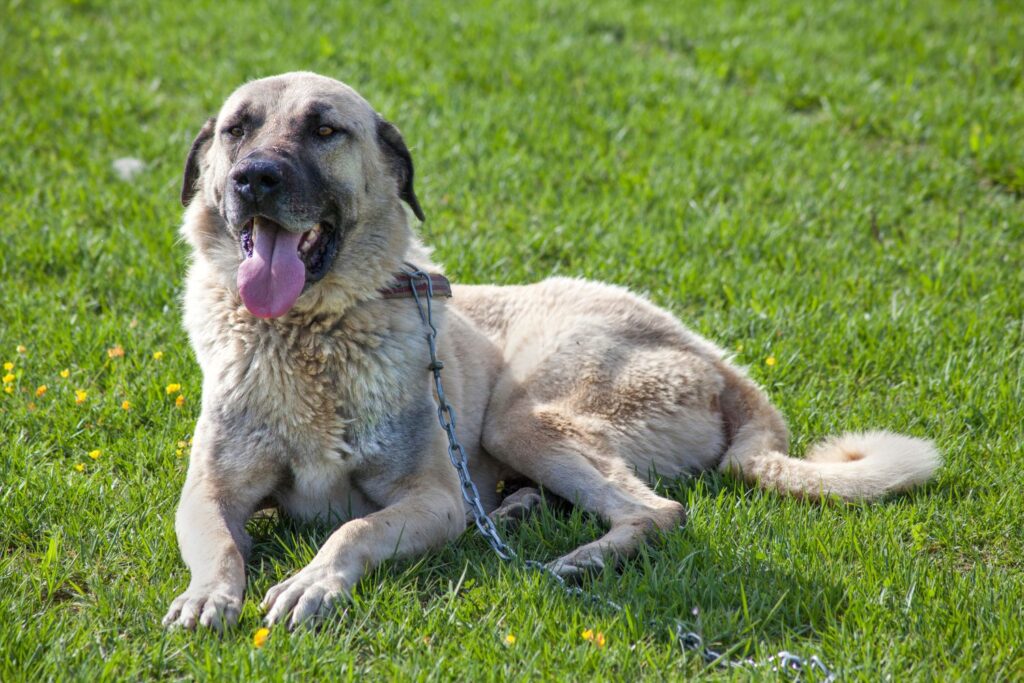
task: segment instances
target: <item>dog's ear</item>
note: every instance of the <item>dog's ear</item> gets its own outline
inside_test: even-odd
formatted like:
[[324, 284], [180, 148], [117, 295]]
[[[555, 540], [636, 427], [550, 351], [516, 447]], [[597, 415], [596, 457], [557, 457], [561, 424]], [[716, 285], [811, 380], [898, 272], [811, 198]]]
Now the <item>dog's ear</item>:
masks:
[[199, 161], [214, 134], [216, 118], [211, 116], [205, 123], [193, 142], [186, 160], [180, 198], [183, 206], [187, 206], [194, 195], [196, 190], [195, 186], [199, 175]]
[[418, 219], [423, 222], [425, 217], [415, 194], [413, 185], [414, 173], [412, 158], [399, 130], [392, 124], [382, 118], [377, 119], [377, 135], [390, 167], [398, 180], [399, 197], [409, 205]]

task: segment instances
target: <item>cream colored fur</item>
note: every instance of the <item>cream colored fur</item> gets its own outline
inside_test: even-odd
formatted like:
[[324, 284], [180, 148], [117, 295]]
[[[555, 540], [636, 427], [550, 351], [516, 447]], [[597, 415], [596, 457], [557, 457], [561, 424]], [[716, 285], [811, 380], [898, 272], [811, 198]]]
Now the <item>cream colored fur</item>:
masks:
[[[165, 625], [220, 628], [237, 620], [245, 586], [246, 522], [261, 505], [337, 527], [309, 565], [271, 589], [263, 600], [268, 622], [292, 625], [325, 615], [368, 569], [391, 557], [413, 557], [454, 537], [466, 528], [466, 511], [435, 412], [422, 324], [411, 299], [383, 299], [379, 293], [405, 261], [440, 272], [409, 226], [402, 199], [415, 203], [411, 161], [400, 137], [359, 95], [339, 82], [311, 74], [290, 74], [243, 85], [199, 134], [187, 164], [183, 200], [190, 201], [182, 231], [192, 250], [183, 317], [204, 376], [202, 408], [176, 522], [179, 542], [193, 579], [167, 612]], [[733, 471], [763, 486], [806, 497], [872, 498], [925, 481], [940, 462], [931, 442], [883, 432], [842, 436], [814, 448], [804, 460], [788, 458], [786, 424], [761, 390], [715, 346], [651, 303], [619, 287], [563, 277], [523, 286], [454, 286], [454, 298], [434, 303], [446, 393], [458, 416], [458, 431], [486, 509], [497, 519], [518, 519], [540, 500], [536, 486], [582, 507], [608, 522], [607, 534], [551, 563], [565, 576], [602, 566], [606, 559], [632, 554], [650, 533], [675, 529], [686, 517], [682, 504], [654, 494], [648, 481], [710, 470]], [[316, 196], [343, 206], [344, 239], [329, 273], [305, 291], [286, 314], [269, 320], [255, 317], [243, 306], [235, 281], [240, 262], [239, 226], [230, 224], [224, 202], [238, 160], [265, 149], [316, 168], [325, 188]], [[312, 110], [347, 126], [347, 135], [327, 143], [307, 133]], [[247, 112], [245, 142], [233, 142], [224, 130]], [[527, 479], [528, 485], [502, 501], [498, 482]], [[309, 215], [313, 208], [292, 197], [286, 208]]]
[[801, 461], [774, 450], [731, 448], [723, 464], [724, 469], [736, 469], [749, 480], [781, 492], [817, 498], [824, 495], [836, 495], [848, 500], [870, 499], [895, 491], [903, 491], [927, 481], [941, 461], [934, 444], [929, 441], [884, 431], [845, 434], [815, 445]]

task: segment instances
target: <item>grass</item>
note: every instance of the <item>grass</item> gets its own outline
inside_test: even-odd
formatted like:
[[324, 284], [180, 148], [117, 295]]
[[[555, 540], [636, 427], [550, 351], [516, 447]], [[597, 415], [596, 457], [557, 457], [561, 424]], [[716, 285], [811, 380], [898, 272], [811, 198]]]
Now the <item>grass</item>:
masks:
[[[11, 392], [0, 394], [0, 679], [461, 679], [662, 680], [681, 677], [775, 679], [769, 668], [731, 674], [683, 653], [647, 620], [677, 617], [732, 656], [764, 657], [783, 649], [821, 657], [848, 680], [997, 680], [1024, 676], [1023, 559], [1024, 349], [1024, 14], [1015, 2], [665, 2], [651, 3], [466, 2], [451, 6], [415, 3], [184, 3], [5, 1], [0, 10], [0, 247], [0, 362], [13, 362]], [[162, 631], [158, 619], [187, 582], [171, 521], [200, 397], [200, 377], [177, 313], [187, 250], [176, 238], [180, 173], [190, 139], [230, 90], [248, 78], [302, 68], [337, 76], [355, 86], [404, 131], [417, 163], [418, 192], [429, 219], [422, 230], [457, 281], [519, 283], [558, 273], [610, 280], [640, 290], [737, 354], [790, 418], [796, 452], [829, 432], [878, 426], [934, 437], [948, 460], [933, 484], [875, 505], [804, 504], [710, 474], [666, 487], [691, 511], [687, 528], [589, 583], [595, 592], [628, 605], [628, 616], [615, 616], [562, 595], [539, 577], [502, 565], [473, 533], [415, 563], [389, 563], [363, 580], [344, 616], [317, 632], [273, 633], [264, 649], [251, 646], [263, 591], [307, 562], [328, 530], [272, 521], [253, 523], [257, 544], [241, 626], [222, 637]], [[600, 533], [595, 519], [549, 509], [509, 537], [523, 555], [547, 560]], [[146, 171], [126, 183], [111, 168], [117, 157], [141, 158]], [[579, 637], [586, 628], [606, 634], [603, 649]], [[164, 388], [179, 382], [184, 406]]]

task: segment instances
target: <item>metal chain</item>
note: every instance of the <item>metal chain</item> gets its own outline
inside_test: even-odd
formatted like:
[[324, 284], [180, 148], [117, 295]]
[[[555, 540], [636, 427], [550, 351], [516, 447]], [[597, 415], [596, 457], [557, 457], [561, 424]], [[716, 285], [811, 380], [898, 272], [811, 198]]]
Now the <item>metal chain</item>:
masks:
[[[456, 418], [454, 410], [445, 397], [441, 376], [444, 364], [437, 356], [437, 330], [432, 317], [433, 284], [428, 274], [407, 262], [403, 271], [410, 279], [412, 294], [422, 321], [427, 328], [426, 337], [430, 359], [428, 367], [432, 374], [436, 394], [438, 420], [447, 437], [449, 458], [459, 477], [463, 499], [471, 510], [476, 527], [498, 557], [505, 562], [519, 561], [527, 568], [543, 574], [552, 580], [567, 594], [618, 613], [624, 612], [624, 608], [616, 602], [568, 584], [563, 577], [541, 562], [534, 560], [521, 560], [513, 549], [503, 541], [493, 521], [484, 510], [477, 488], [470, 476], [466, 452], [456, 435]], [[679, 620], [673, 620], [671, 630], [681, 650], [697, 653], [706, 663], [725, 668], [771, 666], [773, 671], [788, 671], [799, 677], [802, 672], [816, 670], [824, 676], [825, 683], [832, 683], [838, 676], [816, 655], [807, 659], [783, 650], [759, 663], [751, 658], [727, 659], [726, 655], [707, 647], [699, 634], [688, 630]], [[422, 284], [425, 290], [425, 304], [417, 288]]]

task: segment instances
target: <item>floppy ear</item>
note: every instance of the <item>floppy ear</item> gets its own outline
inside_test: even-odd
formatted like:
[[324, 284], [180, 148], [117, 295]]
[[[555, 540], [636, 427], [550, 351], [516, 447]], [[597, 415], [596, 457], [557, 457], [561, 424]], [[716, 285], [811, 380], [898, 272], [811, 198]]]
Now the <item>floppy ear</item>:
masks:
[[213, 136], [216, 118], [211, 116], [205, 123], [193, 142], [186, 160], [180, 198], [183, 206], [187, 206], [195, 193], [195, 185], [199, 175], [199, 160]]
[[377, 125], [377, 135], [392, 170], [398, 179], [399, 197], [409, 204], [417, 218], [421, 221], [426, 219], [416, 197], [413, 184], [414, 172], [411, 155], [398, 129], [393, 125], [382, 118], [378, 118]]

